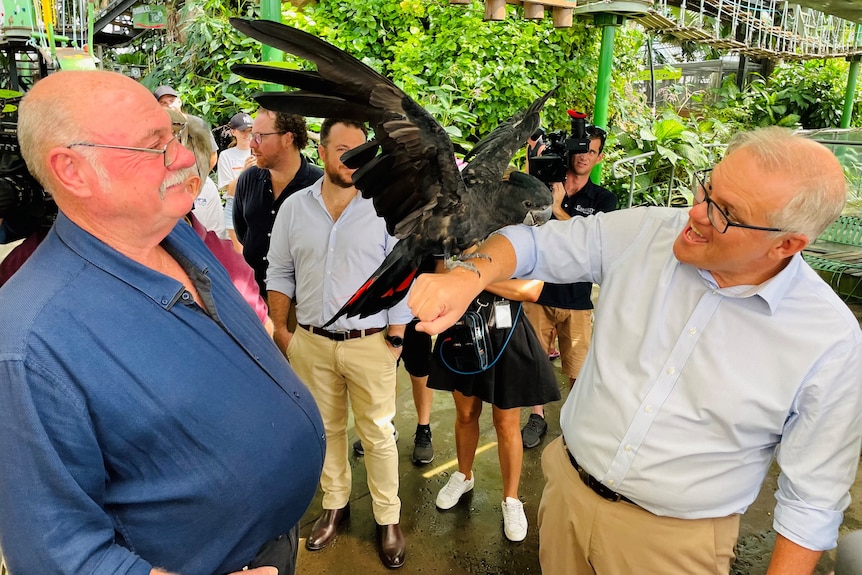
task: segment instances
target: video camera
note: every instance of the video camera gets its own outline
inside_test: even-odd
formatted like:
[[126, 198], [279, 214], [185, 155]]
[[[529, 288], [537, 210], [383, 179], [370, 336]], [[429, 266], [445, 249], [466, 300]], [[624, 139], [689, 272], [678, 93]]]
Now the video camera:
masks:
[[572, 155], [589, 152], [591, 130], [598, 129], [586, 124], [586, 114], [572, 110], [567, 111], [571, 121], [571, 132], [570, 136], [563, 130], [546, 133], [541, 128], [530, 138], [537, 141], [537, 149], [543, 142], [545, 146], [541, 156], [534, 156], [529, 158], [529, 174], [549, 185], [554, 182], [564, 182]]
[[57, 209], [53, 199], [31, 175], [21, 155], [17, 135], [17, 107], [19, 97], [12, 99], [0, 99], [0, 106], [4, 107], [0, 121], [0, 217], [3, 221], [3, 228], [0, 232], [0, 243], [6, 243], [29, 236], [41, 228], [49, 228], [56, 218]]

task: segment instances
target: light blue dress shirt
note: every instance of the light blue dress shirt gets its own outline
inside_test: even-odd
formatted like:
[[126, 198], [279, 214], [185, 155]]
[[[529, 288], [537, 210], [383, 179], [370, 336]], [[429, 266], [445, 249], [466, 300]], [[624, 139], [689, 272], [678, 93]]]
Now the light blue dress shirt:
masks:
[[[321, 193], [322, 178], [308, 188], [298, 191], [286, 200], [279, 211], [274, 224], [268, 257], [269, 265], [266, 278], [267, 290], [280, 292], [292, 298], [295, 305], [298, 323], [320, 327], [336, 314], [347, 300], [359, 289], [392, 250], [397, 240], [387, 233], [384, 220], [376, 214], [372, 201], [357, 195], [334, 223], [326, 208]], [[413, 317], [405, 298], [393, 307], [364, 318], [343, 316], [327, 329], [334, 331], [375, 328], [409, 323]]]
[[809, 549], [822, 550], [834, 547], [859, 460], [862, 375], [862, 334], [855, 316], [797, 254], [781, 272], [761, 285], [719, 288], [709, 272], [678, 262], [671, 247], [688, 220], [687, 211], [670, 208], [640, 208], [545, 224], [540, 228], [510, 227], [501, 232], [515, 245], [518, 263], [514, 277], [537, 278], [557, 283], [592, 281], [601, 285], [592, 346], [578, 379], [561, 412], [561, 424], [567, 445], [590, 474], [655, 514], [683, 518], [719, 517], [744, 512], [755, 499], [775, 453], [781, 469], [774, 526], [783, 536]]

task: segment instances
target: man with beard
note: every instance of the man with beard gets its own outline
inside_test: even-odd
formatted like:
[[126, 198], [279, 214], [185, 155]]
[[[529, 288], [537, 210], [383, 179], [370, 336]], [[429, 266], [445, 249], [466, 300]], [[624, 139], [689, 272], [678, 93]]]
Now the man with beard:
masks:
[[[592, 335], [592, 282], [579, 282], [568, 284], [533, 282], [530, 287], [530, 294], [537, 299], [523, 302], [523, 309], [546, 350], [553, 349], [555, 334], [559, 339], [559, 350], [563, 373], [568, 376], [571, 389], [587, 355]], [[605, 188], [593, 183], [590, 179], [591, 170], [601, 161], [607, 132], [595, 126], [588, 126], [586, 132], [590, 140], [588, 152], [571, 155], [565, 181], [552, 184], [554, 219], [563, 221], [576, 217], [583, 217], [614, 210], [617, 202], [616, 196]], [[548, 428], [544, 418], [544, 405], [534, 406], [527, 422], [522, 431], [523, 448], [533, 448], [539, 445]]]
[[[256, 316], [231, 283], [227, 273], [189, 225], [177, 222], [192, 209], [198, 178], [187, 178], [195, 159], [172, 132], [171, 119], [143, 86], [120, 74], [98, 71], [66, 71], [50, 75], [36, 84], [20, 105], [18, 134], [24, 159], [36, 178], [55, 199], [59, 210], [56, 222], [36, 252], [0, 291], [0, 446], [5, 466], [0, 478], [0, 543], [10, 573], [39, 574], [212, 575], [244, 571], [260, 575], [293, 574], [298, 524], [314, 494], [325, 452], [324, 429], [311, 394], [294, 374]], [[264, 556], [280, 555], [281, 562], [254, 563]]]
[[261, 108], [255, 117], [250, 145], [256, 164], [248, 168], [240, 175], [236, 185], [233, 208], [233, 218], [236, 235], [243, 247], [243, 255], [254, 271], [261, 295], [266, 297], [265, 281], [267, 266], [267, 252], [270, 246], [270, 237], [276, 216], [283, 202], [293, 193], [311, 185], [323, 175], [321, 169], [309, 163], [301, 152], [309, 142], [304, 117], [282, 112], [275, 112]]
[[[305, 546], [313, 551], [325, 548], [336, 535], [337, 528], [350, 514], [351, 475], [347, 445], [348, 403], [352, 406], [356, 431], [364, 447], [368, 483], [377, 530], [377, 551], [385, 567], [396, 568], [403, 566], [406, 550], [400, 527], [398, 457], [392, 422], [396, 407], [396, 363], [400, 353], [406, 324], [413, 318], [405, 302], [364, 318], [341, 316], [329, 330], [322, 328], [382, 262], [397, 241], [386, 232], [385, 221], [376, 214], [372, 200], [363, 198], [352, 182], [352, 171], [341, 162], [342, 154], [366, 142], [366, 127], [352, 120], [326, 119], [321, 127], [319, 153], [325, 167], [323, 178], [287, 199], [276, 217], [268, 259], [267, 288], [276, 344], [287, 356], [297, 373], [309, 386], [320, 409], [327, 437], [326, 457], [320, 483], [323, 494], [323, 512], [312, 527]], [[292, 334], [286, 324], [289, 311], [295, 306], [297, 326]]]

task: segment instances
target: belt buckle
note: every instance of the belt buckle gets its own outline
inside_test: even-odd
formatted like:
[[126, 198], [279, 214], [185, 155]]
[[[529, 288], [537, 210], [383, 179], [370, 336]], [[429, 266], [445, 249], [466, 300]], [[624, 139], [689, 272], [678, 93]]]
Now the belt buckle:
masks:
[[339, 331], [329, 331], [332, 335], [334, 340], [339, 341], [345, 341], [349, 339], [349, 330], [341, 330]]

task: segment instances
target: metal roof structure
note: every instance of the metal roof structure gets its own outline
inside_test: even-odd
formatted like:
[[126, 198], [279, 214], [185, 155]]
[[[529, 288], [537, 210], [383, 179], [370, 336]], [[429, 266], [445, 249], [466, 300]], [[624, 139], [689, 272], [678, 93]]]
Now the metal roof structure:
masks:
[[[546, 11], [552, 13], [555, 26], [571, 26], [571, 16], [610, 14], [635, 20], [648, 30], [738, 53], [753, 58], [786, 59], [806, 59], [862, 56], [862, 35], [857, 35], [857, 29], [862, 21], [862, 3], [857, 0], [681, 0], [583, 0], [579, 2], [568, 0], [485, 0], [485, 19], [496, 20], [505, 17], [505, 4], [523, 5], [526, 18], [541, 18]], [[449, 0], [454, 4], [465, 4], [472, 0]]]

